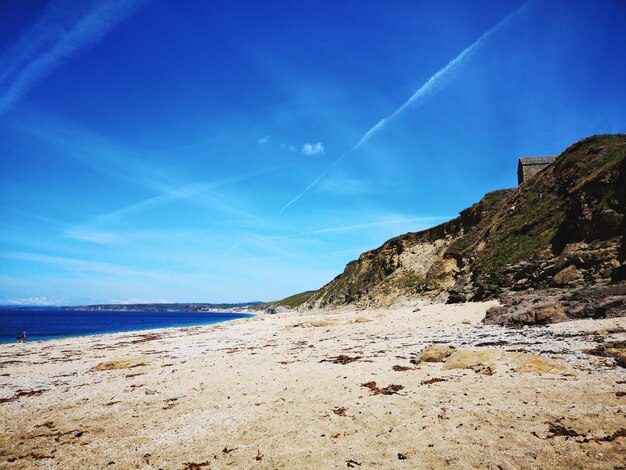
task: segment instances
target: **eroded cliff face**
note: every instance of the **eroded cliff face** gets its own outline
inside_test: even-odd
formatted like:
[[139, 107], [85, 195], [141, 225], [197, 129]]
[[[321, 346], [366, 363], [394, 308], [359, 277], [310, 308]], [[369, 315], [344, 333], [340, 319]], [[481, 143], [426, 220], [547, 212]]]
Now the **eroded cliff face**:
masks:
[[573, 145], [560, 155], [556, 162], [516, 189], [490, 192], [480, 202], [461, 212], [459, 217], [426, 231], [405, 234], [390, 240], [377, 249], [365, 253], [347, 265], [344, 272], [317, 292], [304, 304], [304, 308], [339, 306], [349, 304], [363, 307], [388, 305], [399, 300], [424, 298], [452, 302], [488, 299], [508, 291], [554, 287], [604, 284], [626, 280], [626, 247], [624, 242], [626, 203], [626, 135], [605, 135], [590, 137]]
[[455, 219], [424, 231], [404, 234], [388, 241], [378, 248], [364, 253], [356, 260], [348, 263], [343, 273], [321, 289], [304, 304], [305, 308], [336, 306], [348, 304], [355, 304], [359, 306], [384, 306], [403, 298], [435, 298], [446, 299], [445, 291], [455, 283], [461, 270], [459, 261], [448, 253], [453, 243], [461, 238], [474, 228], [492, 217], [510, 190], [502, 190], [487, 194], [480, 202], [465, 210]]

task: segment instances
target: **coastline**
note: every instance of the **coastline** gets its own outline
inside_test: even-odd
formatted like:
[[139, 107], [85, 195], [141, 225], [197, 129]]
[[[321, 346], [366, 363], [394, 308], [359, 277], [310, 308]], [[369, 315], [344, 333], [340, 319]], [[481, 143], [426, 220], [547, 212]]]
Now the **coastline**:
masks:
[[[225, 322], [254, 317], [257, 313], [247, 312], [214, 311], [200, 312], [205, 318], [190, 319], [183, 315], [188, 312], [153, 311], [101, 311], [70, 309], [38, 309], [34, 311], [38, 313], [43, 312], [47, 315], [53, 315], [57, 312], [71, 312], [72, 318], [67, 318], [73, 322], [80, 313], [98, 314], [107, 313], [131, 315], [135, 313], [154, 315], [174, 313], [182, 317], [177, 320], [181, 324], [175, 325], [170, 324], [146, 328], [142, 327], [133, 327], [132, 323], [126, 324], [113, 329], [102, 330], [103, 319], [98, 319], [100, 323], [94, 323], [92, 332], [79, 332], [43, 335], [38, 333], [33, 334], [30, 325], [34, 320], [30, 319], [24, 323], [20, 323], [14, 330], [19, 331], [26, 330], [28, 334], [27, 343], [35, 343], [41, 341], [49, 341], [83, 337], [121, 333], [128, 333], [175, 328], [180, 328], [211, 325]], [[16, 344], [15, 337], [0, 335], [0, 345], [7, 344]], [[225, 315], [232, 316], [236, 314], [237, 318], [209, 318], [210, 315], [221, 316]], [[21, 309], [23, 314], [31, 309]], [[198, 316], [199, 312], [193, 312], [193, 316]], [[65, 319], [57, 320], [62, 323]], [[58, 329], [58, 324], [53, 327]], [[148, 318], [145, 322], [151, 322]]]
[[[348, 467], [417, 468], [485, 468], [560, 467], [611, 468], [618, 466], [626, 448], [624, 436], [602, 441], [625, 428], [623, 369], [613, 367], [608, 359], [586, 354], [601, 329], [606, 340], [625, 340], [626, 318], [572, 321], [539, 328], [512, 329], [479, 324], [489, 303], [445, 305], [408, 306], [380, 310], [292, 313], [264, 315], [203, 326], [142, 330], [0, 346], [0, 407], [4, 432], [0, 438], [0, 466], [7, 468], [72, 468], [83, 466], [102, 468], [344, 468]], [[466, 369], [445, 369], [441, 363], [411, 364], [410, 358], [433, 343], [481, 351], [524, 351], [564, 365], [560, 373], [524, 372], [499, 358], [489, 375]], [[554, 434], [555, 424], [579, 433], [579, 437]]]

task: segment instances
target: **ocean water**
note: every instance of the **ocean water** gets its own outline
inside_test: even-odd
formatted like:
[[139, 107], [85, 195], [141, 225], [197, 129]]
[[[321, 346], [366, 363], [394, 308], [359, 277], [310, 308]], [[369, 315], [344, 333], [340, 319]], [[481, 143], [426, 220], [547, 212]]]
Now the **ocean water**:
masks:
[[19, 332], [26, 331], [28, 341], [44, 340], [98, 334], [162, 328], [212, 324], [242, 318], [252, 317], [254, 315], [217, 312], [188, 312], [120, 311], [81, 311], [58, 308], [0, 308], [0, 343], [11, 343], [16, 341], [16, 337]]

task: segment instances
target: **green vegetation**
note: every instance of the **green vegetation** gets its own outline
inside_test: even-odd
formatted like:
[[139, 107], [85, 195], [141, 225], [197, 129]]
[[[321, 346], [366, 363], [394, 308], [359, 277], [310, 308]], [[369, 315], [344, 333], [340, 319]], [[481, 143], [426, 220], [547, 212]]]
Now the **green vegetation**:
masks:
[[346, 293], [349, 299], [356, 297], [366, 290], [367, 286], [373, 283], [382, 281], [383, 277], [377, 275], [377, 270], [373, 269], [367, 269], [363, 263], [358, 263], [352, 262], [347, 265], [342, 275], [336, 278], [333, 283], [337, 287], [332, 290], [336, 294]]
[[407, 273], [400, 278], [400, 283], [403, 287], [410, 288], [419, 289], [425, 286], [426, 280], [424, 276], [420, 273], [412, 271], [412, 272]]
[[[462, 213], [461, 217], [476, 223], [463, 235], [453, 242], [447, 253], [464, 257], [475, 256], [475, 266], [486, 274], [529, 258], [547, 249], [552, 249], [560, 227], [567, 223], [576, 202], [576, 194], [581, 191], [594, 194], [596, 211], [606, 209], [609, 201], [615, 197], [616, 184], [606, 184], [615, 178], [616, 170], [623, 160], [626, 153], [626, 138], [622, 135], [592, 136], [571, 146], [559, 157], [555, 163], [544, 170], [539, 177], [534, 177], [515, 190], [506, 190], [489, 193], [479, 202]], [[593, 185], [601, 189], [594, 192]]]
[[503, 205], [505, 200], [513, 191], [505, 189], [491, 192], [486, 194], [480, 201], [461, 213], [461, 219], [465, 220], [465, 224], [471, 225], [470, 230], [453, 242], [448, 251], [463, 256], [467, 255], [476, 248], [483, 238], [488, 234], [491, 224], [493, 216], [498, 212]]
[[281, 306], [285, 307], [294, 308], [298, 307], [308, 300], [318, 290], [310, 290], [312, 291], [307, 291], [293, 295], [278, 301], [270, 302], [260, 305], [260, 307]]
[[[553, 165], [545, 169], [539, 177], [534, 177], [516, 190], [510, 197], [506, 199], [490, 222], [484, 236], [485, 248], [477, 257], [477, 266], [486, 271], [497, 270], [507, 265], [519, 262], [548, 249], [553, 249], [560, 227], [578, 223], [581, 211], [593, 200], [594, 212], [598, 213], [608, 208], [607, 203], [613, 197], [617, 185], [608, 183], [616, 180], [616, 169], [626, 155], [626, 137], [617, 135], [590, 137], [568, 148]], [[595, 200], [589, 199], [591, 194]], [[568, 235], [573, 235], [570, 229]]]
[[459, 275], [468, 277], [474, 285], [488, 293], [497, 292], [497, 286], [510, 282], [509, 267], [528, 260], [529, 272], [540, 273], [542, 260], [558, 255], [566, 244], [581, 241], [592, 242], [606, 240], [623, 235], [623, 221], [626, 204], [626, 134], [592, 136], [569, 147], [550, 165], [515, 189], [493, 191], [487, 194], [477, 203], [461, 212], [460, 216], [448, 222], [422, 232], [405, 234], [390, 240], [377, 249], [362, 254], [359, 259], [348, 264], [343, 272], [310, 299], [322, 305], [350, 303], [364, 298], [380, 289], [387, 296], [390, 281], [398, 288], [412, 294], [426, 289], [425, 277], [417, 272], [399, 272], [401, 254], [423, 243], [428, 244], [438, 241], [451, 242], [441, 257], [456, 260]]
[[205, 303], [160, 303], [138, 304], [104, 304], [68, 307], [73, 310], [90, 311], [125, 311], [160, 312], [164, 311], [173, 312], [179, 312], [218, 311], [222, 309], [241, 308], [253, 308], [263, 303], [261, 302], [248, 302], [246, 303], [223, 303], [219, 304]]

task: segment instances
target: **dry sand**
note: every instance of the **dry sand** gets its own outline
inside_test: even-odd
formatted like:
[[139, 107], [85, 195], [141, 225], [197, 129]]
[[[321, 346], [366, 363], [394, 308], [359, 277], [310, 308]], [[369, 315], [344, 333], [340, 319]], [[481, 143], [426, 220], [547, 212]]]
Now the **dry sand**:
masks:
[[[622, 468], [626, 463], [626, 372], [610, 359], [582, 353], [602, 341], [625, 340], [626, 318], [576, 322], [515, 330], [479, 324], [489, 304], [429, 305], [414, 313], [411, 308], [325, 314], [264, 316], [211, 326], [124, 333], [0, 346], [0, 468], [164, 468], [168, 469], [273, 468], [501, 468]], [[446, 369], [443, 363], [410, 364], [411, 357], [434, 342], [471, 350], [500, 350], [484, 353], [492, 363], [488, 368]], [[534, 352], [563, 366], [541, 375], [534, 362], [524, 370], [516, 357], [501, 351]]]

